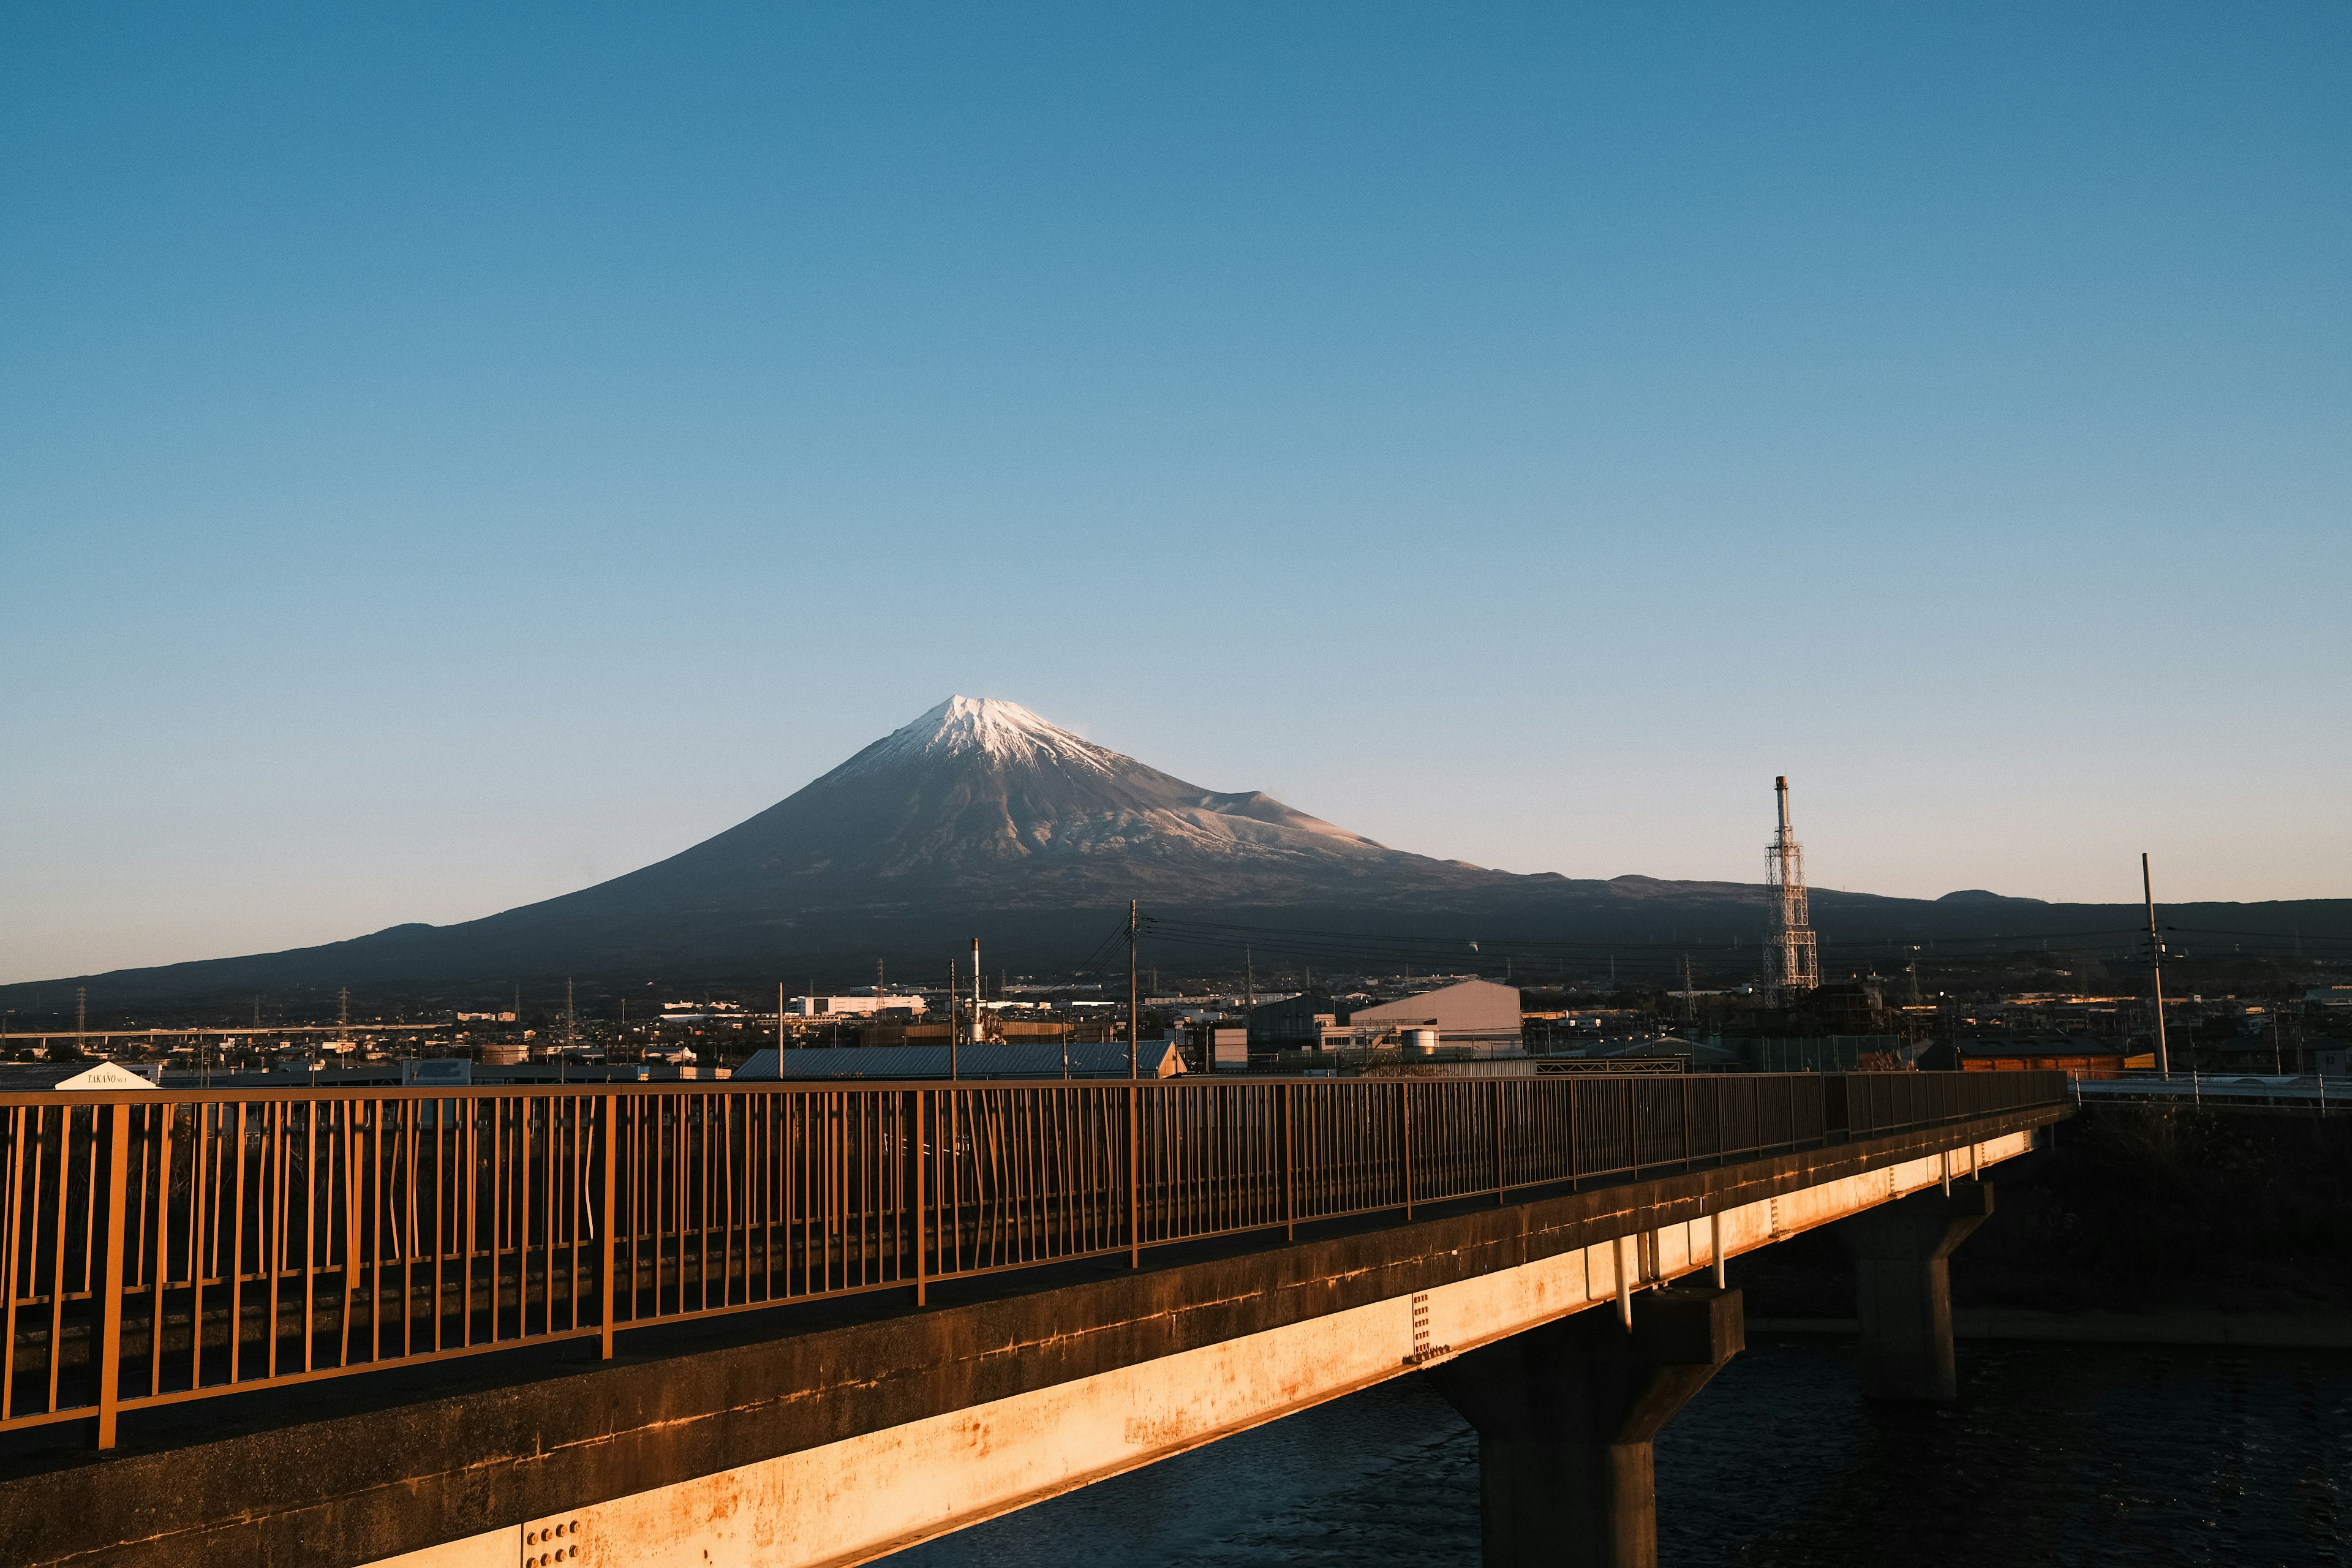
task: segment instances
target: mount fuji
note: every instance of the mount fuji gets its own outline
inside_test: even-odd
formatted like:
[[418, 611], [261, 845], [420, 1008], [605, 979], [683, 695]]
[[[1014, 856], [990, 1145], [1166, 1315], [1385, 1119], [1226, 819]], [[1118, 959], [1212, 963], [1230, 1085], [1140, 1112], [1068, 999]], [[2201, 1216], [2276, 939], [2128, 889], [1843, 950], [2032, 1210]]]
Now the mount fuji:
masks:
[[1256, 792], [1214, 793], [1085, 740], [1011, 701], [952, 697], [763, 813], [670, 859], [578, 895], [683, 910], [716, 900], [745, 913], [892, 910], [937, 901], [991, 908], [1124, 901], [1315, 901], [1365, 890], [1452, 888], [1499, 875], [1391, 849]]
[[[1062, 971], [1082, 959], [1133, 899], [1152, 913], [1312, 930], [1510, 942], [1638, 943], [1753, 942], [1766, 923], [1761, 883], [1572, 879], [1550, 872], [1521, 876], [1391, 848], [1255, 791], [1213, 792], [1086, 740], [1010, 701], [957, 697], [941, 703], [760, 814], [658, 863], [569, 894], [453, 926], [404, 925], [325, 946], [89, 976], [108, 1005], [344, 985], [411, 995], [475, 992], [572, 975], [594, 982], [679, 984], [870, 976], [876, 958], [929, 976], [973, 933], [987, 940], [989, 965]], [[2022, 936], [2080, 931], [2096, 915], [2137, 918], [2128, 908], [2050, 904], [1978, 892], [1933, 902], [1815, 889], [1813, 915], [1826, 935], [1906, 937], [1999, 930]], [[2302, 927], [2347, 924], [2347, 905], [2267, 906]], [[37, 983], [0, 989], [28, 1001], [41, 994]], [[2219, 906], [2243, 922], [2260, 906]], [[1214, 971], [1231, 955], [1198, 954]]]

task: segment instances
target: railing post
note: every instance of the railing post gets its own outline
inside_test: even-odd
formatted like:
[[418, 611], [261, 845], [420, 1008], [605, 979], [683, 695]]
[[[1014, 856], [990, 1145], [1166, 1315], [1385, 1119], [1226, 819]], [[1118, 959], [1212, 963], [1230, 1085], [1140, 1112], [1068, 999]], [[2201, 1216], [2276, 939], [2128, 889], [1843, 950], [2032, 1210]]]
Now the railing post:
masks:
[[1682, 1109], [1684, 1163], [1686, 1172], [1694, 1166], [1694, 1154], [1692, 1140], [1691, 1096], [1693, 1091], [1689, 1074], [1685, 1073], [1680, 1077]]
[[1571, 1073], [1565, 1078], [1566, 1099], [1567, 1145], [1571, 1192], [1579, 1190], [1580, 1183], [1578, 1145], [1577, 1075]]
[[[132, 1107], [119, 1102], [111, 1107], [103, 1292], [97, 1359], [99, 1378], [96, 1447], [103, 1451], [116, 1447], [121, 1379], [121, 1352], [125, 1215], [128, 1183], [129, 1124]], [[63, 1290], [62, 1278], [53, 1282], [52, 1289]]]
[[1504, 1080], [1498, 1077], [1494, 1081], [1494, 1133], [1496, 1189], [1499, 1206], [1507, 1205], [1507, 1167], [1504, 1139], [1505, 1114], [1504, 1110]]
[[[609, 1092], [602, 1098], [600, 1139], [603, 1171], [601, 1211], [601, 1275], [602, 1306], [600, 1346], [602, 1359], [611, 1360], [614, 1351], [616, 1293], [616, 1181], [615, 1158], [618, 1144], [616, 1128], [619, 1096]], [[750, 1267], [747, 1254], [746, 1271]]]
[[1131, 1268], [1140, 1268], [1139, 1151], [1139, 1082], [1131, 1079], [1127, 1094], [1129, 1108], [1128, 1207]]
[[1296, 1159], [1295, 1109], [1290, 1084], [1284, 1082], [1276, 1085], [1282, 1118], [1283, 1215], [1286, 1241], [1296, 1241], [1296, 1213], [1294, 1189]]
[[928, 1163], [929, 1090], [915, 1090], [914, 1125], [911, 1135], [915, 1170], [914, 1193], [915, 1225], [914, 1238], [916, 1305], [927, 1305], [928, 1268], [927, 1248], [927, 1169]]
[[[359, 1274], [362, 1177], [359, 1163], [359, 1113], [362, 1102], [356, 1099], [342, 1100], [344, 1192], [342, 1208], [343, 1235], [341, 1303], [338, 1321], [338, 1367], [348, 1368], [352, 1363], [352, 1342], [353, 1306]], [[494, 1244], [490, 1267], [490, 1335], [495, 1340], [498, 1321], [497, 1248]]]
[[1412, 1130], [1410, 1080], [1399, 1079], [1402, 1160], [1402, 1180], [1405, 1218], [1409, 1221], [1412, 1218], [1413, 1202]]

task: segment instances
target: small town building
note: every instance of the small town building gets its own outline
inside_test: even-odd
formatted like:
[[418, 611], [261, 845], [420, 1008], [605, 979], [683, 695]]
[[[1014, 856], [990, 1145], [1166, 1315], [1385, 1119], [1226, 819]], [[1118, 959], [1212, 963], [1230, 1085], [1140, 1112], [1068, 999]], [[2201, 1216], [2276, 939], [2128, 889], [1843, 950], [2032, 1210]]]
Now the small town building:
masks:
[[2124, 1042], [2095, 1037], [2085, 1033], [2049, 1034], [1990, 1034], [1967, 1037], [1930, 1047], [1920, 1058], [1919, 1067], [1931, 1070], [2063, 1070], [2074, 1077], [2098, 1079], [2120, 1077], [2126, 1070], [2155, 1068], [2155, 1053], [2136, 1051]]
[[1671, 1070], [1696, 1072], [1739, 1071], [1744, 1066], [1739, 1052], [1730, 1047], [1664, 1034], [1654, 1037], [1596, 1044], [1575, 1056], [1561, 1058], [1601, 1070], [1659, 1070], [1650, 1064], [1667, 1064]]
[[0, 1064], [0, 1093], [58, 1090], [150, 1089], [158, 1087], [153, 1078], [126, 1067], [110, 1062], [78, 1062]]
[[1728, 1042], [1753, 1070], [1770, 1072], [1843, 1072], [1885, 1069], [1902, 1065], [1909, 1059], [1903, 1039], [1891, 1034], [1745, 1038]]

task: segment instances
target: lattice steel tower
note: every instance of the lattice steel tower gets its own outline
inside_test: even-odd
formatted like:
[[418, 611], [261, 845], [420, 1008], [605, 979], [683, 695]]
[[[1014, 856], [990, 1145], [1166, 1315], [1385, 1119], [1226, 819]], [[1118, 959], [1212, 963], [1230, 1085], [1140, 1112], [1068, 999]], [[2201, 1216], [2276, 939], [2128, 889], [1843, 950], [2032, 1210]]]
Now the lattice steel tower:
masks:
[[1811, 928], [1801, 847], [1791, 833], [1786, 777], [1775, 779], [1779, 830], [1768, 849], [1768, 883], [1774, 910], [1768, 962], [1768, 981], [1774, 1001], [1784, 1005], [1795, 994], [1814, 989], [1820, 984], [1815, 932]]

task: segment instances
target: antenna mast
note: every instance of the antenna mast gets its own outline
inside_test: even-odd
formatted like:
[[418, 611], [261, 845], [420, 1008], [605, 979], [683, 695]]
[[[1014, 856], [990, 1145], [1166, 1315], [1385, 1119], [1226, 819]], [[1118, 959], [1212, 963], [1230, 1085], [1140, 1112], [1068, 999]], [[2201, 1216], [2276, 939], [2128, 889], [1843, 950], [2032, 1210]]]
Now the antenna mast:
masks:
[[[2144, 892], [2148, 921], [2148, 933], [2152, 974], [2154, 1029], [2159, 1071], [2162, 1079], [2169, 1079], [2168, 1052], [2165, 1023], [2161, 973], [2161, 962], [2164, 951], [2154, 909], [2148, 856], [2144, 852], [2142, 857]], [[2192, 1051], [2192, 1069], [2195, 1064]]]
[[1797, 994], [1820, 985], [1816, 936], [1810, 925], [1808, 897], [1803, 869], [1801, 845], [1792, 837], [1786, 777], [1775, 779], [1778, 826], [1775, 837], [1768, 848], [1768, 884], [1773, 908], [1768, 981], [1775, 1004], [1785, 1005]]

